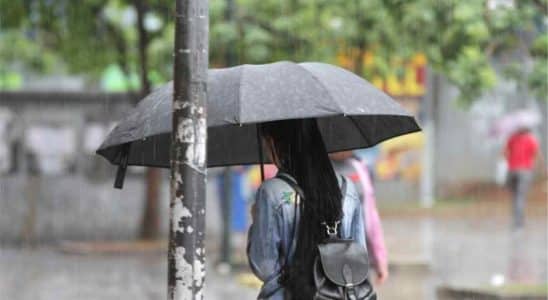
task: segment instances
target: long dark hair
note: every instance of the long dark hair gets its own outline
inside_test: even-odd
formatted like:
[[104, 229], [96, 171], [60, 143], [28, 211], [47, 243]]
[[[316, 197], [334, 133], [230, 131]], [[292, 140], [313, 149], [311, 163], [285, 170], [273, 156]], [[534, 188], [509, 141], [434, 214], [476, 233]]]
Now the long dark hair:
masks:
[[262, 135], [272, 143], [272, 150], [278, 161], [279, 168], [295, 178], [305, 195], [305, 200], [300, 202], [301, 216], [299, 222], [296, 244], [296, 248], [291, 264], [284, 266], [282, 272], [281, 283], [291, 294], [294, 299], [312, 299], [315, 292], [312, 269], [314, 261], [318, 251], [317, 246], [325, 237], [325, 230], [321, 224], [323, 222], [333, 222], [340, 219], [342, 215], [342, 197], [337, 178], [328, 156], [324, 142], [315, 119], [301, 119], [299, 120], [288, 120], [265, 123], [261, 126]]

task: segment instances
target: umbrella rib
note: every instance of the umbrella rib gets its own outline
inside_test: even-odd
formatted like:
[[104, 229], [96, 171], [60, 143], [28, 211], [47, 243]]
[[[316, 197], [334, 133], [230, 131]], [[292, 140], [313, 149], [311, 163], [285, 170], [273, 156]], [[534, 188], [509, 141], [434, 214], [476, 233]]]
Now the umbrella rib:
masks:
[[358, 130], [363, 138], [365, 140], [366, 144], [372, 144], [370, 140], [368, 139], [366, 134], [364, 133], [362, 129], [359, 125], [355, 119], [350, 116], [348, 116], [348, 117], [354, 125]]
[[241, 96], [242, 85], [244, 74], [245, 66], [247, 65], [243, 65], [241, 68], [240, 79], [238, 83], [238, 88], [237, 92], [238, 94], [236, 99], [240, 99], [237, 101], [238, 109], [237, 114], [236, 119], [237, 117], [237, 122], [240, 126], [242, 123], [241, 117], [242, 115], [241, 100], [240, 96]]
[[340, 111], [344, 116], [345, 112], [343, 108], [338, 101], [337, 102], [329, 90], [323, 83], [320, 79], [307, 69], [301, 65], [299, 64], [294, 64], [296, 65], [300, 68], [302, 69], [310, 75], [314, 80], [314, 81], [318, 83], [324, 91], [325, 92], [329, 95], [329, 97], [338, 107]]

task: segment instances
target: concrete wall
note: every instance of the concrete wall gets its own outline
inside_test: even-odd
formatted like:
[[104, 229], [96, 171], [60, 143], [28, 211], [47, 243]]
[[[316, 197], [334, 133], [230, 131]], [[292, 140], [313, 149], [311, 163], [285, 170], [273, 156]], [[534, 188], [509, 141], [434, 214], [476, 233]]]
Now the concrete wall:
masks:
[[[0, 92], [0, 111], [8, 111], [13, 116], [11, 132], [8, 137], [13, 145], [17, 145], [13, 154], [17, 169], [6, 174], [0, 174], [0, 243], [41, 242], [54, 242], [62, 240], [95, 240], [132, 239], [137, 237], [139, 233], [145, 194], [144, 169], [140, 167], [129, 167], [123, 190], [114, 189], [113, 185], [116, 168], [103, 159], [84, 150], [83, 132], [89, 122], [108, 124], [117, 120], [130, 108], [135, 100], [135, 95], [64, 92]], [[74, 165], [70, 171], [59, 174], [37, 174], [29, 170], [29, 158], [23, 145], [25, 132], [30, 126], [51, 123], [70, 127], [77, 132], [76, 151]], [[214, 238], [220, 230], [220, 215], [214, 175], [219, 172], [213, 168], [209, 173], [211, 179], [208, 185], [208, 200], [207, 204], [208, 234]], [[167, 237], [169, 218], [168, 214], [169, 200], [169, 172], [163, 169], [160, 202], [161, 233]]]
[[[131, 107], [135, 97], [119, 94], [61, 93], [43, 92], [9, 93], [3, 92], [0, 96], [0, 109], [11, 114], [10, 132], [6, 137], [13, 146], [12, 151], [15, 167], [12, 171], [0, 175], [0, 242], [34, 242], [53, 241], [65, 239], [123, 239], [136, 237], [142, 212], [144, 186], [142, 173], [129, 173], [124, 190], [116, 190], [112, 188], [115, 169], [104, 160], [84, 150], [83, 132], [89, 122], [108, 124], [116, 120]], [[24, 144], [25, 134], [29, 127], [51, 124], [64, 126], [76, 132], [76, 148], [70, 171], [59, 174], [42, 174], [31, 171], [28, 152]], [[167, 188], [162, 186], [162, 219], [167, 219]], [[43, 147], [57, 147], [45, 141]], [[163, 227], [167, 229], [167, 222], [163, 222]]]
[[[2, 193], [0, 200], [0, 242], [39, 242], [56, 241], [69, 239], [80, 240], [131, 239], [137, 237], [142, 213], [144, 189], [143, 178], [128, 178], [123, 190], [112, 189], [113, 177], [109, 176], [102, 181], [92, 181], [79, 174], [74, 176], [40, 177], [5, 177], [0, 180], [0, 189]], [[161, 220], [167, 220], [168, 187], [165, 180], [161, 190]], [[167, 222], [162, 222], [162, 231], [167, 233]]]

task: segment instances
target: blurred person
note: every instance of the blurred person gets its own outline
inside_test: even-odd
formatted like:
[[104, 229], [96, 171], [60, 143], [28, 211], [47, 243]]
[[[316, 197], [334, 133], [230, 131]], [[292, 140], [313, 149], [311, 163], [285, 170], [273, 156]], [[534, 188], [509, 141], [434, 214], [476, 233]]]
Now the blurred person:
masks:
[[508, 179], [508, 186], [512, 195], [513, 221], [513, 228], [516, 229], [522, 228], [524, 224], [524, 209], [528, 190], [532, 180], [535, 163], [539, 149], [538, 140], [528, 128], [521, 128], [512, 134], [507, 141], [504, 151], [504, 156], [507, 162], [509, 174]]
[[[252, 223], [248, 235], [248, 261], [253, 272], [263, 283], [257, 299], [313, 299], [316, 290], [313, 275], [314, 261], [318, 253], [317, 246], [327, 235], [321, 223], [341, 221], [339, 232], [341, 238], [354, 240], [365, 247], [364, 225], [360, 199], [355, 187], [351, 181], [335, 173], [332, 166], [315, 119], [305, 119], [270, 122], [261, 125], [263, 140], [270, 158], [280, 170], [277, 177], [264, 181], [259, 188], [252, 210]], [[305, 194], [301, 202], [295, 191], [281, 176], [295, 182]]]
[[232, 251], [241, 247], [245, 247], [245, 231], [247, 228], [247, 220], [246, 207], [247, 205], [245, 191], [245, 181], [244, 179], [247, 168], [243, 166], [236, 166], [232, 167], [227, 167], [217, 175], [217, 190], [219, 197], [222, 226], [222, 236], [219, 262], [216, 269], [221, 273], [228, 273], [231, 269], [232, 259]]
[[[248, 178], [247, 178], [250, 188], [254, 190], [255, 191], [258, 189], [262, 182], [261, 177], [261, 167], [260, 165], [256, 165], [252, 167], [251, 167], [248, 173]], [[263, 165], [264, 177], [265, 179], [269, 179], [275, 177], [278, 171], [277, 167], [273, 164], [265, 164]]]
[[376, 283], [381, 286], [389, 277], [387, 253], [380, 217], [377, 209], [374, 189], [372, 179], [367, 164], [354, 155], [352, 151], [345, 151], [330, 154], [329, 156], [333, 161], [333, 166], [337, 172], [346, 176], [352, 180], [356, 185], [360, 194], [365, 218], [366, 242], [372, 265], [376, 272]]

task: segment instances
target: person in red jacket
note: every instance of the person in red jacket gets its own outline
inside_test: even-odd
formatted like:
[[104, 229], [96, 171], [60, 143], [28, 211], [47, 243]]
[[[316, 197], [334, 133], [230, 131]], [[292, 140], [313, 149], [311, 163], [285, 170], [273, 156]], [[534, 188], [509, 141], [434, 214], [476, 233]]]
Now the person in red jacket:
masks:
[[509, 173], [508, 184], [510, 190], [512, 194], [513, 202], [513, 226], [517, 229], [523, 227], [524, 223], [524, 210], [527, 194], [533, 175], [533, 171], [538, 153], [539, 147], [537, 138], [533, 135], [529, 129], [524, 128], [517, 131], [510, 136], [505, 147], [505, 156], [507, 161]]

